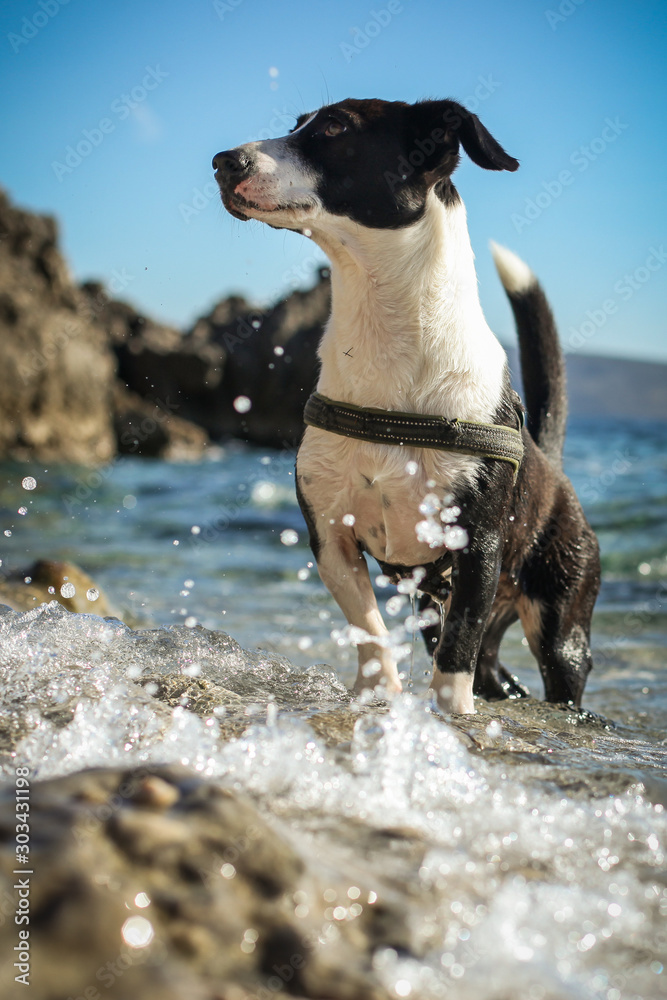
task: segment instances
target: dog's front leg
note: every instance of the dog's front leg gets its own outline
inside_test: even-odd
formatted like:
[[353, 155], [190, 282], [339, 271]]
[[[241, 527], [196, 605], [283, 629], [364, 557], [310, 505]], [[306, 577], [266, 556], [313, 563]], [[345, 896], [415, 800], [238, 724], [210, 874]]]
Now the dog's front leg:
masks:
[[[381, 616], [372, 587], [366, 562], [352, 537], [335, 536], [326, 540], [318, 555], [317, 563], [321, 579], [337, 602], [350, 625], [363, 629], [370, 636], [385, 641], [389, 634]], [[354, 689], [355, 693], [380, 686], [385, 692], [398, 692], [402, 690], [395, 659], [386, 645], [371, 641], [357, 644], [359, 663]]]
[[453, 554], [452, 587], [451, 603], [434, 656], [434, 670], [431, 688], [436, 690], [439, 707], [448, 712], [471, 714], [475, 712], [473, 697], [473, 681], [484, 631], [491, 611], [497, 588], [501, 564], [501, 538], [484, 533], [483, 538], [471, 535], [468, 547]]

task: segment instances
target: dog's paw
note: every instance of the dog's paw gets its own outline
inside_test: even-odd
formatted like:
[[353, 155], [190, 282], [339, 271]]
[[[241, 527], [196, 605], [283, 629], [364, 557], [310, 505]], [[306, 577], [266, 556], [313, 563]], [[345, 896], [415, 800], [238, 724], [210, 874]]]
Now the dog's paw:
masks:
[[530, 697], [530, 692], [504, 665], [497, 663], [494, 668], [488, 668], [483, 671], [478, 667], [475, 677], [473, 690], [475, 695], [479, 695], [488, 701], [509, 700]]
[[[382, 667], [377, 660], [360, 668], [352, 692], [357, 696], [366, 691], [373, 691], [380, 697], [393, 694], [397, 694], [403, 692], [403, 686], [395, 667]], [[375, 669], [369, 669], [370, 665]]]
[[447, 714], [475, 714], [473, 694], [472, 674], [464, 673], [444, 674], [436, 669], [429, 689], [435, 692], [438, 707]]

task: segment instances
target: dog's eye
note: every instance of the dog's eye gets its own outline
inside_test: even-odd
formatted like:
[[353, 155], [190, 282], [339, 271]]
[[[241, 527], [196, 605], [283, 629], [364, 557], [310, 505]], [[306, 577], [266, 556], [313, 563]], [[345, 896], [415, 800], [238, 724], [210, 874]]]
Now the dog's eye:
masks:
[[341, 122], [332, 118], [328, 123], [326, 129], [324, 130], [324, 134], [329, 137], [334, 137], [346, 131], [346, 126]]

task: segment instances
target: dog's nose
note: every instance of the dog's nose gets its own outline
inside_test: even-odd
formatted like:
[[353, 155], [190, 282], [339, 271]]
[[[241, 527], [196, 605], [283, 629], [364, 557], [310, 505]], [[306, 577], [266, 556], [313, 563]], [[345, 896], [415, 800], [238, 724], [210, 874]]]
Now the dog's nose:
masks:
[[216, 154], [212, 161], [214, 171], [231, 175], [239, 175], [243, 173], [248, 169], [250, 162], [249, 156], [241, 149], [231, 149]]

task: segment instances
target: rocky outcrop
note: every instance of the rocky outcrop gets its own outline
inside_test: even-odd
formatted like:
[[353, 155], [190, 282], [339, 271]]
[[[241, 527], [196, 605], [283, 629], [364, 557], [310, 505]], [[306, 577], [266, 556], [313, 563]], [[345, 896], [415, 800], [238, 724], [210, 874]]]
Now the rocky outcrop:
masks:
[[[242, 300], [233, 299], [234, 309], [230, 311], [223, 302], [210, 314], [200, 319], [187, 336], [193, 341], [219, 345], [225, 352], [225, 363], [216, 410], [217, 426], [208, 432], [236, 437], [261, 445], [284, 447], [297, 444], [303, 430], [303, 407], [317, 380], [317, 346], [330, 309], [330, 284], [328, 270], [322, 269], [313, 288], [306, 291], [295, 291], [266, 311], [240, 307]], [[250, 401], [250, 409], [238, 408], [234, 403], [241, 397]]]
[[[206, 432], [183, 419], [177, 412], [182, 404], [176, 400], [174, 377], [169, 392], [162, 393], [141, 379], [141, 395], [131, 395], [116, 372], [124, 349], [131, 353], [132, 339], [126, 336], [130, 317], [137, 315], [131, 307], [111, 301], [101, 285], [78, 286], [72, 281], [58, 246], [57, 225], [52, 218], [24, 211], [12, 206], [4, 193], [0, 191], [0, 432], [0, 458], [66, 462], [96, 466], [111, 460], [118, 452], [178, 459], [199, 457], [208, 442]], [[187, 391], [187, 368], [177, 350], [181, 335], [149, 322], [141, 332], [147, 345], [161, 344], [157, 352], [178, 374], [178, 392]], [[196, 351], [190, 354], [196, 369], [202, 364]], [[153, 359], [146, 353], [146, 363], [150, 366]]]
[[238, 295], [223, 300], [183, 335], [173, 328], [154, 323], [125, 303], [103, 299], [101, 286], [90, 284], [83, 289], [92, 302], [103, 303], [97, 313], [117, 359], [119, 376], [131, 391], [199, 426], [215, 441], [232, 437], [267, 446], [282, 447], [297, 444], [303, 430], [302, 413], [305, 402], [317, 379], [317, 347], [330, 307], [330, 283], [327, 269], [322, 269], [312, 290], [294, 292], [266, 311], [255, 308]]
[[116, 451], [111, 416], [111, 394], [115, 363], [103, 330], [91, 321], [79, 290], [72, 281], [57, 246], [57, 229], [54, 219], [19, 210], [0, 192], [0, 407], [0, 456], [22, 460], [32, 458], [95, 464], [108, 461]]
[[195, 424], [176, 415], [180, 406], [173, 395], [167, 395], [164, 401], [155, 402], [128, 391], [119, 380], [113, 388], [113, 422], [119, 454], [146, 457], [160, 457], [172, 461], [190, 461], [201, 456], [209, 443], [207, 432]]
[[[33, 782], [30, 792], [30, 874], [26, 874], [30, 924], [16, 925], [12, 916], [17, 905], [16, 803], [13, 794], [0, 803], [0, 995], [8, 1000], [28, 995], [35, 1000], [71, 997], [158, 1000], [244, 1000], [290, 996], [336, 1000], [383, 1000], [388, 996], [373, 973], [372, 952], [380, 945], [404, 949], [409, 936], [399, 909], [378, 885], [367, 885], [355, 874], [355, 903], [348, 892], [351, 881], [331, 863], [310, 862], [258, 813], [255, 805], [235, 792], [178, 767], [98, 768], [51, 781]], [[29, 990], [14, 980], [23, 970], [12, 964], [29, 966]], [[29, 945], [21, 950], [19, 932], [29, 928]]]

